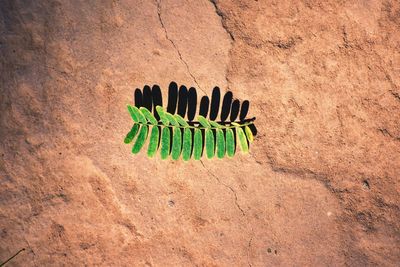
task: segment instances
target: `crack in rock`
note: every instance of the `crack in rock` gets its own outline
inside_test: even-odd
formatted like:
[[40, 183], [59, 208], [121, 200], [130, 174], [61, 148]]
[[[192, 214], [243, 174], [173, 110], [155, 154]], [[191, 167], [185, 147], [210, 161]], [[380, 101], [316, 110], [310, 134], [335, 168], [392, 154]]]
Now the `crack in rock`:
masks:
[[227, 32], [230, 37], [231, 41], [235, 41], [235, 39], [232, 33], [228, 28], [226, 24], [226, 18], [224, 14], [219, 8], [216, 0], [210, 0], [210, 1], [213, 5], [215, 9], [217, 14], [221, 19], [222, 26], [226, 32]]
[[268, 43], [272, 45], [273, 47], [285, 50], [287, 50], [295, 46], [301, 41], [304, 40], [300, 37], [296, 36], [297, 37], [290, 37], [286, 40], [281, 39], [275, 40], [267, 40], [266, 43]]
[[379, 70], [382, 71], [385, 76], [386, 79], [389, 83], [392, 89], [390, 90], [389, 91], [394, 98], [399, 101], [400, 101], [400, 95], [397, 84], [394, 82], [391, 76], [385, 68], [383, 67], [385, 64], [382, 59], [380, 55], [376, 52], [373, 53], [377, 56], [377, 57], [380, 63], [380, 64], [378, 67]]
[[[217, 4], [217, 0], [210, 0], [211, 4], [214, 6], [216, 14], [221, 18], [221, 23], [222, 27], [229, 36], [230, 37], [231, 47], [229, 50], [229, 60], [230, 62], [230, 56], [234, 41], [235, 41], [235, 39], [232, 33], [228, 28], [226, 24], [226, 17], [222, 11], [219, 8]], [[228, 78], [229, 68], [229, 62], [227, 66], [226, 69], [225, 78], [227, 85], [228, 91], [230, 87], [230, 85], [229, 87], [230, 81]]]
[[162, 19], [161, 12], [161, 0], [156, 0], [157, 8], [157, 10], [159, 21], [164, 31], [166, 39], [171, 43], [178, 55], [180, 60], [185, 66], [187, 70], [188, 73], [201, 91], [207, 95], [207, 94], [200, 86], [195, 77], [191, 72], [189, 66], [185, 60], [183, 58], [181, 53], [173, 40], [169, 37], [168, 32], [166, 28]]
[[393, 97], [399, 101], [400, 101], [400, 94], [398, 93], [397, 92], [397, 86], [387, 71], [383, 69], [383, 71], [387, 80], [392, 88], [393, 89], [388, 91], [392, 94]]
[[378, 131], [383, 134], [383, 135], [391, 138], [392, 139], [396, 141], [400, 141], [400, 137], [398, 137], [394, 135], [385, 128], [378, 128]]
[[[24, 236], [24, 239], [27, 245], [28, 250], [29, 248], [28, 253], [34, 254], [32, 256], [32, 257], [34, 265], [34, 266], [38, 266], [36, 262], [36, 253], [35, 253], [27, 239]], [[25, 251], [27, 250], [25, 247]]]
[[206, 168], [202, 160], [200, 160], [201, 163], [204, 169], [212, 176], [216, 179], [218, 183], [229, 189], [233, 194], [235, 199], [235, 204], [238, 209], [239, 209], [243, 216], [245, 216], [246, 215], [244, 211], [241, 207], [238, 202], [238, 199], [236, 191], [230, 186], [220, 181], [220, 179]]
[[252, 230], [252, 234], [250, 239], [248, 243], [247, 252], [247, 258], [249, 259], [247, 259], [249, 267], [252, 267], [250, 253], [252, 241], [254, 236], [254, 232]]
[[394, 97], [399, 101], [400, 101], [400, 94], [392, 90], [390, 90], [390, 92], [393, 96]]

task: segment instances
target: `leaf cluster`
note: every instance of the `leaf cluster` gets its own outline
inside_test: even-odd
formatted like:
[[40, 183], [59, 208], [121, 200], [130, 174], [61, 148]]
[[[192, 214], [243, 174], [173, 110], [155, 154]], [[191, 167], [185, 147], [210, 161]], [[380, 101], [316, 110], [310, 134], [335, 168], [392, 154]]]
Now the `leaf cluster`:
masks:
[[124, 142], [128, 144], [133, 142], [132, 153], [137, 154], [144, 146], [148, 138], [147, 154], [151, 159], [159, 150], [162, 159], [166, 159], [170, 155], [172, 159], [177, 160], [181, 157], [185, 162], [191, 158], [198, 160], [201, 158], [204, 152], [208, 159], [215, 157], [222, 159], [226, 156], [231, 157], [235, 155], [237, 145], [243, 153], [248, 153], [249, 149], [249, 145], [254, 139], [252, 131], [249, 127], [254, 122], [235, 122], [225, 123], [207, 119], [200, 115], [197, 118], [197, 122], [187, 121], [178, 114], [172, 114], [166, 111], [160, 106], [156, 106], [156, 117], [145, 107], [137, 107], [128, 105], [128, 110], [134, 122], [133, 126], [126, 136]]

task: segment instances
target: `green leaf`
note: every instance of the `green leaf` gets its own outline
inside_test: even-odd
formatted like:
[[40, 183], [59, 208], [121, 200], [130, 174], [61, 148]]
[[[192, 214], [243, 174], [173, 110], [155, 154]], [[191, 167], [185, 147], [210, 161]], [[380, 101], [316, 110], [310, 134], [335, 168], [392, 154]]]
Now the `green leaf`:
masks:
[[152, 158], [155, 154], [158, 148], [159, 140], [159, 130], [158, 126], [153, 126], [152, 129], [150, 137], [148, 149], [147, 153], [148, 157]]
[[210, 120], [209, 123], [210, 123], [212, 127], [217, 128], [221, 128], [224, 126], [214, 121]]
[[131, 143], [134, 138], [135, 137], [137, 133], [139, 128], [139, 124], [137, 124], [135, 123], [132, 127], [130, 131], [126, 136], [124, 140], [124, 143], [127, 144]]
[[158, 150], [160, 150], [161, 159], [166, 159], [170, 155], [173, 160], [179, 160], [181, 154], [183, 161], [187, 161], [191, 159], [199, 160], [203, 155], [203, 150], [209, 160], [214, 157], [221, 159], [226, 156], [234, 157], [238, 145], [243, 154], [248, 153], [249, 149], [249, 143], [254, 142], [254, 137], [250, 127], [251, 123], [246, 121], [225, 123], [212, 120], [201, 115], [197, 116], [198, 123], [194, 124], [188, 121], [179, 114], [172, 114], [168, 112], [161, 106], [156, 106], [153, 114], [148, 108], [128, 105], [128, 111], [135, 122], [123, 141], [128, 144], [133, 142], [132, 153], [138, 153], [143, 147], [148, 137], [149, 143], [147, 151], [147, 155], [151, 158], [155, 156]]
[[216, 141], [217, 153], [217, 157], [221, 159], [225, 156], [225, 140], [223, 130], [219, 129], [217, 129], [216, 132]]
[[202, 134], [200, 129], [196, 128], [195, 127], [194, 134], [194, 149], [193, 153], [194, 157], [195, 160], [199, 160], [201, 158], [203, 145], [202, 138]]
[[199, 122], [202, 126], [206, 128], [210, 128], [211, 126], [208, 120], [204, 117], [200, 115], [197, 117], [197, 118]]
[[148, 109], [144, 107], [140, 107], [140, 110], [147, 120], [149, 122], [153, 125], [157, 125], [158, 121], [157, 120], [153, 115]]
[[166, 115], [166, 113], [163, 108], [163, 107], [160, 106], [156, 106], [156, 110], [158, 114], [163, 125], [167, 126], [169, 125], [169, 121]]
[[161, 157], [162, 159], [166, 159], [168, 156], [170, 152], [170, 131], [169, 127], [164, 127], [162, 131], [161, 144]]
[[182, 126], [189, 126], [189, 124], [185, 121], [183, 117], [182, 118], [179, 114], [175, 114], [174, 116], [177, 122]]
[[142, 113], [139, 110], [136, 106], [132, 106], [128, 105], [128, 110], [133, 120], [138, 123], [146, 123], [146, 119]]
[[235, 153], [235, 147], [234, 134], [232, 129], [228, 128], [226, 131], [226, 152], [229, 157], [233, 157]]
[[254, 137], [252, 132], [249, 126], [245, 126], [245, 131], [247, 138], [248, 139], [250, 143], [254, 141]]
[[172, 151], [171, 153], [172, 159], [177, 160], [179, 157], [181, 153], [182, 137], [181, 129], [179, 128], [174, 128], [173, 133], [173, 138]]
[[248, 145], [246, 137], [244, 132], [241, 127], [236, 127], [237, 139], [242, 152], [243, 153], [245, 154], [248, 153]]
[[190, 128], [186, 128], [184, 129], [183, 138], [183, 147], [182, 156], [184, 161], [186, 161], [190, 159], [192, 150], [192, 133]]
[[179, 126], [179, 123], [178, 122], [173, 115], [167, 112], [165, 114], [170, 124], [174, 126]]
[[215, 144], [213, 131], [211, 129], [207, 129], [205, 130], [206, 148], [206, 154], [208, 159], [211, 159], [213, 156], [214, 158], [215, 150]]
[[139, 122], [137, 114], [129, 104], [127, 107], [128, 111], [130, 114], [133, 120], [133, 121], [138, 122]]
[[138, 136], [132, 149], [132, 153], [137, 154], [143, 146], [147, 137], [148, 131], [148, 126], [146, 125], [142, 125], [139, 132]]

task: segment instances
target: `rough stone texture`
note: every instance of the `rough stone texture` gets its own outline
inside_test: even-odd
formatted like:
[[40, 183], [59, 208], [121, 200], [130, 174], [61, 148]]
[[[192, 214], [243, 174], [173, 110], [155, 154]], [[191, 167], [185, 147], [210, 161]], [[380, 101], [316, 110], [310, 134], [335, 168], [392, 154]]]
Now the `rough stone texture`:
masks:
[[[0, 2], [1, 99], [0, 114], [1, 159], [0, 164], [0, 260], [5, 260], [21, 248], [27, 248], [8, 265], [13, 266], [302, 266], [396, 266], [400, 261], [400, 8], [399, 1], [247, 1], [243, 0], [141, 1], [32, 1], [11, 0]], [[256, 116], [258, 134], [248, 156], [239, 155], [230, 160], [194, 161], [188, 163], [146, 159], [145, 152], [134, 157], [122, 140], [132, 124], [125, 105], [132, 102], [133, 89], [159, 83], [165, 96], [170, 80], [198, 88], [200, 94], [210, 94], [212, 87], [218, 85], [240, 99], [250, 101], [250, 116]]]

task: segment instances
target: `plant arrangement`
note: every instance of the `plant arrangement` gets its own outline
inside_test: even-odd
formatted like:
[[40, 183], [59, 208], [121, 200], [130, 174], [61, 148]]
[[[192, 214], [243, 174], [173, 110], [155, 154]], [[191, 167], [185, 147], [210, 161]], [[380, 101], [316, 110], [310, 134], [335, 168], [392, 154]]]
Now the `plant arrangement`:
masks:
[[154, 109], [154, 114], [147, 108], [143, 106], [139, 107], [128, 105], [128, 111], [133, 120], [133, 126], [124, 139], [124, 143], [129, 144], [133, 142], [132, 153], [136, 154], [140, 152], [148, 139], [147, 156], [150, 158], [154, 157], [159, 149], [162, 159], [167, 159], [170, 155], [173, 160], [178, 160], [181, 156], [184, 161], [188, 161], [192, 158], [196, 160], [200, 160], [204, 153], [209, 160], [215, 157], [220, 159], [226, 157], [233, 157], [238, 146], [243, 154], [247, 154], [249, 150], [249, 144], [255, 139], [251, 127], [254, 123], [255, 119], [229, 122], [218, 122], [212, 119], [208, 119], [201, 115], [197, 115], [197, 121], [186, 121], [180, 114], [172, 114], [168, 112], [161, 106], [157, 105]]

